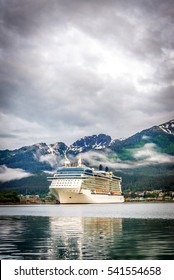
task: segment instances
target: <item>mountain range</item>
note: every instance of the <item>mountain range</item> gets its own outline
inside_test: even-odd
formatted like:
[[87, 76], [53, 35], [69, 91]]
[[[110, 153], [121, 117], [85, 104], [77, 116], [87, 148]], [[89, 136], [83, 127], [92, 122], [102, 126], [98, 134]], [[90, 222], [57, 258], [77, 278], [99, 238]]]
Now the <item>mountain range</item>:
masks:
[[116, 174], [122, 177], [123, 183], [123, 189], [137, 190], [156, 189], [174, 190], [174, 184], [174, 119], [167, 122], [150, 128], [137, 133], [130, 137], [125, 139], [112, 139], [109, 135], [103, 134], [86, 136], [76, 141], [69, 146], [62, 142], [58, 142], [54, 144], [39, 143], [30, 146], [26, 146], [13, 150], [0, 150], [0, 186], [1, 190], [6, 189], [15, 189], [19, 192], [24, 193], [47, 193], [49, 185], [46, 178], [49, 172], [54, 172], [60, 166], [62, 166], [67, 158], [72, 162], [77, 161], [79, 155], [85, 165], [97, 168], [100, 164], [105, 168], [106, 166]]

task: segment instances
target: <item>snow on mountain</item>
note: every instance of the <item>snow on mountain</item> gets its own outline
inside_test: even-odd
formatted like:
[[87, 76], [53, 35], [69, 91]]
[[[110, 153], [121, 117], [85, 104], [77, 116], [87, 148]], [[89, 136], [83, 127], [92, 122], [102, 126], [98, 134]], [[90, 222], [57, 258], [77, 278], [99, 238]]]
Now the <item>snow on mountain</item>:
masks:
[[109, 147], [112, 141], [111, 137], [107, 135], [103, 134], [98, 134], [100, 135], [85, 136], [85, 137], [80, 139], [75, 142], [68, 148], [68, 152], [78, 153], [81, 152], [85, 152], [91, 149], [94, 150], [92, 149], [100, 150]]
[[51, 167], [56, 169], [58, 167], [65, 155], [65, 150], [66, 152], [67, 147], [64, 143], [60, 142], [56, 142], [58, 143], [43, 146], [42, 144], [37, 144], [38, 148], [34, 155], [35, 158], [42, 163], [45, 163], [50, 165]]
[[174, 136], [174, 119], [166, 123], [159, 125], [159, 128], [164, 132], [168, 134], [173, 134]]

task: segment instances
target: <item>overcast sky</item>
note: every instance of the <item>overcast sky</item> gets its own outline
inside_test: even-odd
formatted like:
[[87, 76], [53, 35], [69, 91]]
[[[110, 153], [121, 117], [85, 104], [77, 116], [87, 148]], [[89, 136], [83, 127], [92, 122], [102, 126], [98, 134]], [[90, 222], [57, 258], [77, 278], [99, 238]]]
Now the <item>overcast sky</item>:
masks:
[[109, 135], [114, 139], [128, 137], [139, 131], [167, 121], [174, 118], [173, 110], [174, 106], [174, 4], [174, 0], [69, 0], [0, 0], [0, 116], [1, 120], [0, 127], [1, 144], [0, 149], [12, 149], [40, 142], [53, 143], [62, 141], [69, 145], [81, 137], [94, 134], [105, 133]]

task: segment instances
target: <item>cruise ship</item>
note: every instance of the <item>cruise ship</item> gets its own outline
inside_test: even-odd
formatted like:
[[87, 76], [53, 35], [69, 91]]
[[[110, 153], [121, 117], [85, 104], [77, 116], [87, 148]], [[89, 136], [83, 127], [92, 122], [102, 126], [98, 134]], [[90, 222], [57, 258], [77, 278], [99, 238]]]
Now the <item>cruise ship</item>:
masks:
[[59, 203], [64, 204], [71, 204], [110, 203], [120, 203], [124, 202], [124, 196], [122, 195], [121, 184], [121, 178], [116, 176], [111, 172], [100, 170], [95, 170], [82, 165], [80, 159], [77, 166], [73, 166], [69, 164], [65, 164], [65, 166], [58, 169], [56, 173], [52, 177], [48, 177], [48, 180], [51, 181], [50, 190], [54, 195]]

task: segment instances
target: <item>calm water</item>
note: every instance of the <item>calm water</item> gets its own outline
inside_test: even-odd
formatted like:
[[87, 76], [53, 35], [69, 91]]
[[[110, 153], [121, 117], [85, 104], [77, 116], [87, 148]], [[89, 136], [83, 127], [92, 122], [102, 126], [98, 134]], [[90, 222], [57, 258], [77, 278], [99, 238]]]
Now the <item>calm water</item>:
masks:
[[33, 259], [37, 260], [76, 259], [96, 259], [151, 259], [174, 259], [174, 203], [123, 203], [125, 204], [111, 205], [63, 205], [13, 206], [0, 206], [0, 259]]

